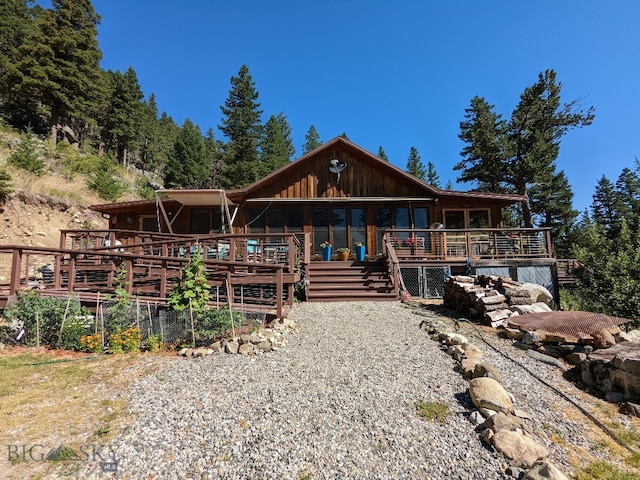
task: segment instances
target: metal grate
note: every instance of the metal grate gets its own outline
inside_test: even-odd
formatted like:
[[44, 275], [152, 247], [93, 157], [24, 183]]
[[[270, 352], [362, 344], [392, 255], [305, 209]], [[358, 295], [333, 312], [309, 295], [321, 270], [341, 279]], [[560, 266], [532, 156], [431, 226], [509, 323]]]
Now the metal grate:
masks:
[[529, 331], [544, 331], [550, 333], [556, 333], [573, 337], [576, 341], [583, 337], [592, 335], [602, 329], [614, 327], [631, 321], [631, 320], [618, 317], [614, 317], [602, 314], [582, 311], [561, 311], [556, 312], [550, 312], [530, 314], [510, 318], [509, 324], [523, 329]]
[[441, 267], [400, 267], [400, 271], [405, 287], [413, 297], [427, 298], [443, 298], [445, 281], [451, 275], [449, 266]]

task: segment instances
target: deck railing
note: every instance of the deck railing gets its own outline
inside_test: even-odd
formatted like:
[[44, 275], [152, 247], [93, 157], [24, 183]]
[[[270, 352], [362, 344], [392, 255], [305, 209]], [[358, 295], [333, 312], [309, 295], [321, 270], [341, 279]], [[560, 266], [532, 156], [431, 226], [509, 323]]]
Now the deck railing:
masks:
[[[283, 304], [293, 302], [294, 283], [300, 279], [299, 270], [303, 261], [308, 263], [299, 238], [292, 234], [240, 236], [236, 235], [188, 236], [147, 234], [143, 232], [114, 231], [63, 230], [61, 234], [60, 248], [32, 247], [12, 245], [0, 246], [0, 257], [8, 268], [3, 274], [9, 277], [9, 284], [0, 285], [0, 298], [6, 300], [20, 290], [34, 288], [60, 294], [86, 292], [113, 294], [116, 287], [114, 282], [123, 264], [126, 275], [124, 285], [126, 290], [143, 298], [164, 301], [181, 278], [181, 272], [192, 254], [198, 250], [202, 253], [209, 283], [216, 295], [231, 296], [234, 303], [241, 301], [275, 306], [278, 316], [282, 315]], [[308, 236], [302, 235], [302, 244], [308, 241]], [[251, 298], [243, 293], [251, 289]]]
[[125, 252], [138, 255], [188, 258], [198, 247], [204, 259], [261, 263], [283, 265], [287, 271], [294, 272], [309, 261], [309, 252], [302, 247], [308, 240], [309, 234], [250, 234], [246, 235], [228, 234], [169, 234], [123, 230], [61, 230], [60, 249]]
[[553, 258], [550, 228], [486, 229], [441, 229], [387, 229], [391, 245], [399, 259], [419, 259], [450, 260], [472, 258], [501, 259], [510, 258]]

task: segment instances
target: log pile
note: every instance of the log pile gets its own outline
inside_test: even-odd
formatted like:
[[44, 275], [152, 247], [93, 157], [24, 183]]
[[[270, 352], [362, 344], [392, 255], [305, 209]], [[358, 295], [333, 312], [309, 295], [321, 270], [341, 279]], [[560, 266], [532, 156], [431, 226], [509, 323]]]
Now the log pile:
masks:
[[[551, 311], [548, 304], [552, 297], [545, 288], [538, 285], [522, 284], [506, 277], [480, 275], [476, 277], [466, 276], [451, 276], [445, 284], [444, 299], [444, 305], [460, 313], [473, 319], [481, 320], [485, 323], [494, 327], [506, 324], [507, 320], [514, 315]], [[547, 293], [541, 294], [541, 290]]]

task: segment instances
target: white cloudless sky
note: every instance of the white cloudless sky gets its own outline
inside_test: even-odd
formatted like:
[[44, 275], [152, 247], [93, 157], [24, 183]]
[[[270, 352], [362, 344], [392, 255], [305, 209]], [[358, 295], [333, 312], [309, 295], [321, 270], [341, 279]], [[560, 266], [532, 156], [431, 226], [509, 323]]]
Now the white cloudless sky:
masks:
[[556, 167], [566, 173], [575, 195], [574, 208], [582, 211], [590, 205], [597, 181], [604, 175], [614, 182], [624, 167], [634, 168], [640, 149], [640, 1], [549, 0], [525, 1], [501, 0], [404, 0], [386, 1], [368, 0], [318, 1], [281, 0], [93, 0], [94, 7], [102, 17], [99, 34], [103, 68], [124, 71], [132, 65], [146, 96], [155, 93], [159, 108], [181, 125], [188, 117], [205, 132], [212, 126], [218, 139], [225, 140], [217, 129], [222, 119], [221, 109], [231, 88], [230, 79], [246, 63], [255, 82], [265, 122], [271, 114], [284, 113], [293, 130], [294, 143], [299, 157], [309, 126], [314, 125], [325, 142], [345, 132], [350, 140], [376, 155], [381, 145], [392, 162], [404, 170], [411, 146], [416, 147], [424, 164], [433, 162], [444, 186], [450, 179], [458, 190], [472, 190], [473, 184], [455, 184], [457, 173], [452, 168], [460, 159], [459, 124], [474, 95], [482, 96], [508, 120], [524, 89], [536, 82], [539, 73], [552, 68], [563, 86], [562, 99], [567, 102], [579, 98], [585, 107], [595, 106], [596, 118], [592, 126], [570, 131], [563, 139]]

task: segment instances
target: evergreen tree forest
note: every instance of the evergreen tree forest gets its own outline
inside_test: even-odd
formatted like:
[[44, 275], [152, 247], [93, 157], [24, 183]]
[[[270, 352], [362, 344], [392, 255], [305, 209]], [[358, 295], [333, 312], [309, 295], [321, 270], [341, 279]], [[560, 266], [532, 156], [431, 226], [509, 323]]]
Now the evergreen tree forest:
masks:
[[97, 37], [101, 18], [89, 0], [53, 0], [50, 8], [45, 9], [28, 0], [7, 0], [0, 4], [0, 115], [4, 122], [22, 131], [49, 137], [53, 145], [63, 140], [76, 144], [85, 153], [99, 152], [116, 166], [137, 169], [157, 175], [166, 185], [175, 188], [239, 188], [253, 182], [291, 161], [295, 155], [290, 126], [284, 113], [273, 114], [263, 125], [258, 92], [248, 67], [242, 64], [237, 76], [232, 76], [228, 99], [222, 107], [219, 128], [225, 139], [216, 139], [212, 127], [204, 133], [189, 118], [179, 127], [168, 113], [158, 111], [158, 100], [153, 93], [146, 97], [133, 65], [124, 72], [104, 70], [99, 66], [102, 56]]

